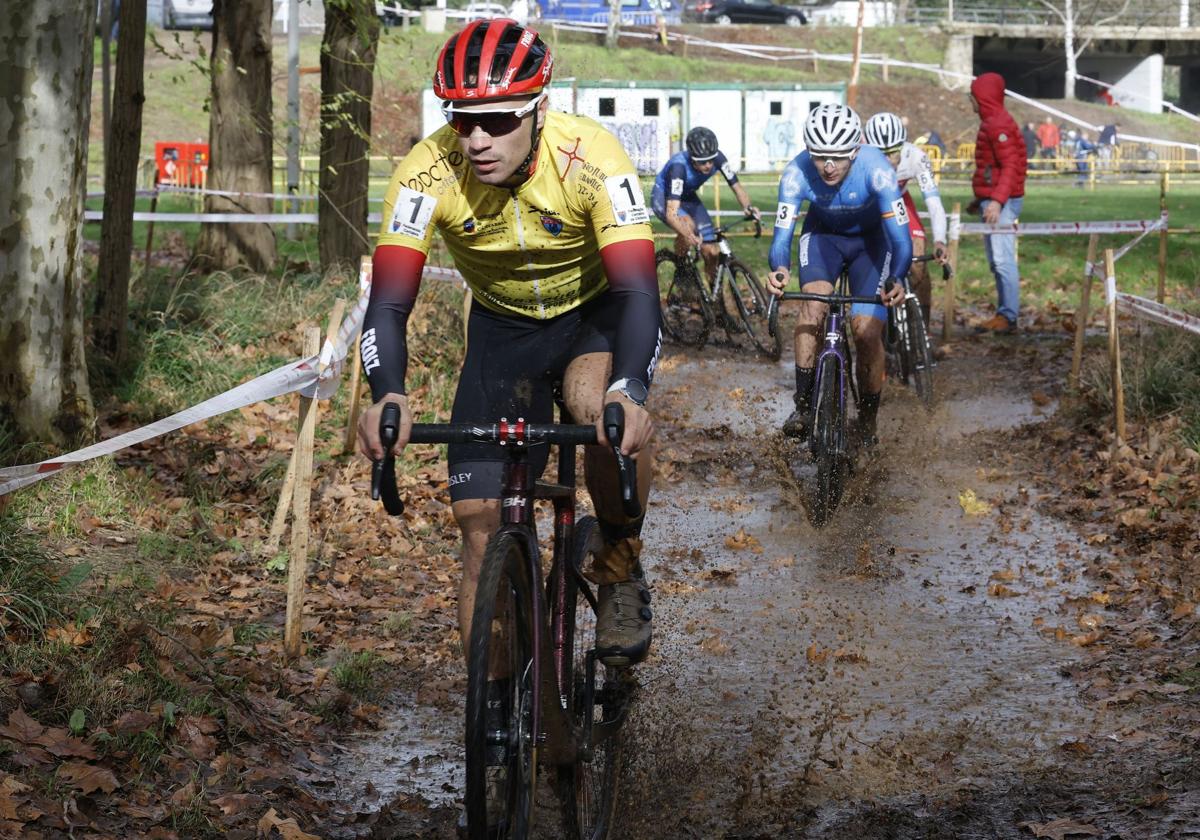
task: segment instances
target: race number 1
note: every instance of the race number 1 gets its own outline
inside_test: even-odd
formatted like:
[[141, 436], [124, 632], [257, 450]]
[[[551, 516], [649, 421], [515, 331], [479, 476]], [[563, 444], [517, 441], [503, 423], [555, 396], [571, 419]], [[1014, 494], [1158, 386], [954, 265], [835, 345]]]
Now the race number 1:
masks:
[[796, 204], [782, 202], [778, 204], [775, 226], [785, 228], [791, 227], [794, 224], [797, 208]]
[[407, 187], [400, 187], [393, 210], [390, 226], [390, 233], [398, 233], [420, 239], [425, 239], [429, 223], [438, 200], [430, 195], [413, 190]]
[[649, 215], [645, 205], [642, 189], [636, 175], [631, 174], [610, 176], [604, 181], [613, 210], [617, 226], [645, 223], [649, 221]]

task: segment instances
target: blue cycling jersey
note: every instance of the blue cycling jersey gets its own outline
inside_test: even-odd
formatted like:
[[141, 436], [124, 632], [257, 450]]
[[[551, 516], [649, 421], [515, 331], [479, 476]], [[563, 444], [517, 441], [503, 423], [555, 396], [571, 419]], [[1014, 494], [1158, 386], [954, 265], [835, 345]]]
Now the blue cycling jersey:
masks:
[[892, 250], [892, 275], [903, 281], [911, 264], [912, 246], [907, 213], [893, 167], [880, 149], [862, 145], [845, 178], [836, 186], [827, 185], [820, 177], [808, 151], [803, 151], [788, 164], [781, 177], [778, 192], [778, 207], [769, 261], [772, 270], [791, 267], [791, 246], [797, 215], [803, 202], [810, 202], [803, 228], [805, 232], [860, 236], [882, 229]]
[[698, 201], [697, 190], [714, 174], [719, 170], [731, 186], [737, 183], [737, 176], [723, 153], [718, 152], [713, 169], [707, 174], [700, 173], [692, 165], [689, 154], [685, 151], [680, 151], [671, 157], [656, 177], [655, 190], [661, 191], [665, 200]]

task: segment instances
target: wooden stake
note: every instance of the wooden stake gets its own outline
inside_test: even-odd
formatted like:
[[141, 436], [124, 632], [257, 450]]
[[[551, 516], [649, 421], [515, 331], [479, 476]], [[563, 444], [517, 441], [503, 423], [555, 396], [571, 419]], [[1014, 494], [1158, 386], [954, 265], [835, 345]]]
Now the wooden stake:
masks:
[[[1168, 230], [1165, 224], [1159, 235], [1158, 270], [1157, 300], [1160, 304], [1165, 302], [1165, 281], [1166, 275]], [[1164, 171], [1160, 183], [1160, 216], [1167, 214], [1168, 172]]]
[[[285, 655], [290, 659], [298, 658], [302, 653], [301, 641], [304, 587], [306, 581], [309, 540], [309, 516], [314, 444], [318, 404], [318, 399], [301, 396], [295, 459], [296, 467], [292, 505], [293, 524], [288, 576], [284, 645]], [[304, 332], [304, 356], [308, 357], [320, 352], [320, 333], [318, 327], [307, 327]]]
[[1071, 366], [1068, 383], [1069, 388], [1074, 389], [1078, 387], [1080, 374], [1083, 343], [1085, 330], [1089, 315], [1090, 299], [1092, 284], [1092, 272], [1097, 254], [1099, 235], [1094, 233], [1089, 236], [1083, 283], [1079, 305], [1076, 312], [1074, 346]]
[[[359, 344], [361, 337], [361, 329], [353, 337], [349, 350], [353, 357], [349, 381], [350, 398], [343, 444], [343, 454], [351, 454], [355, 449], [357, 426], [360, 410], [362, 383], [362, 374], [361, 355], [359, 351]], [[370, 287], [373, 268], [372, 257], [363, 256], [360, 265], [360, 295]]]
[[296, 449], [293, 449], [282, 485], [280, 493], [268, 538], [264, 546], [263, 552], [268, 559], [278, 554], [281, 540], [287, 521], [287, 514], [291, 507], [291, 502], [294, 491], [296, 464]]
[[[154, 227], [154, 222], [152, 218], [148, 223], [143, 275], [144, 278], [147, 274], [151, 264], [152, 247]], [[151, 198], [150, 208], [149, 212], [155, 214], [159, 195], [156, 184], [156, 188]]]
[[1108, 330], [1108, 339], [1117, 443], [1125, 439], [1125, 417], [1117, 313], [1115, 271], [1112, 249], [1105, 249], [1106, 295]]
[[944, 296], [942, 342], [948, 342], [952, 340], [956, 300], [956, 282], [961, 220], [961, 203], [956, 202], [953, 206], [949, 225], [948, 258], [951, 269], [951, 275], [945, 283]]

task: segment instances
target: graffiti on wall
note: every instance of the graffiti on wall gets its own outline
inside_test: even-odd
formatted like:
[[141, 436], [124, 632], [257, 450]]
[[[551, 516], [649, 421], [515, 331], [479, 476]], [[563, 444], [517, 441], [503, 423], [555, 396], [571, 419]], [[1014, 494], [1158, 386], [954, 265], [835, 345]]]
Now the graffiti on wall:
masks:
[[771, 116], [767, 121], [762, 138], [767, 147], [767, 155], [771, 165], [776, 168], [782, 168], [799, 152], [800, 148], [796, 141], [797, 130], [795, 125], [791, 119], [778, 116]]
[[617, 137], [639, 173], [656, 173], [666, 162], [661, 149], [661, 135], [659, 122], [656, 118], [642, 120], [601, 120], [601, 124]]

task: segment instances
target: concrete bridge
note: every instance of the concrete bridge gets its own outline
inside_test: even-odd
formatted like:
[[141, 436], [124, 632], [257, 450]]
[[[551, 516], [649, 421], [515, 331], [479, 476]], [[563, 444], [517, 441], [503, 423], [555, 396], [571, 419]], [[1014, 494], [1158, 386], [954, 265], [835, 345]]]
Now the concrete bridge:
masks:
[[[1181, 108], [1200, 112], [1200, 0], [1141, 0], [1108, 24], [1093, 25], [1120, 10], [1121, 2], [1076, 0], [1076, 44], [1089, 43], [1077, 62], [1077, 74], [1112, 84], [1111, 96], [1123, 107], [1158, 113], [1164, 90], [1164, 73], [1170, 78], [1177, 74]], [[950, 3], [943, 9], [918, 9], [914, 22], [938, 26], [950, 35], [944, 67], [962, 73], [1000, 72], [1012, 90], [1041, 99], [1064, 97], [1066, 64], [1063, 42], [1064, 28], [1060, 19], [1042, 5]], [[1078, 99], [1095, 100], [1102, 87], [1078, 79], [1074, 93]]]

